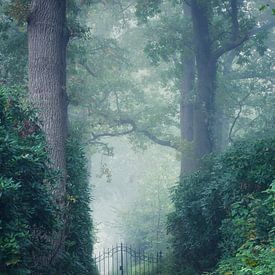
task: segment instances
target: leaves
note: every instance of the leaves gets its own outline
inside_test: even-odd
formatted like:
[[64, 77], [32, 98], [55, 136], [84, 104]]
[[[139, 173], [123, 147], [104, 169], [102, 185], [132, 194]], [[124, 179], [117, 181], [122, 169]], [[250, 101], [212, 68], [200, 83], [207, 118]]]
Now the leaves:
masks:
[[181, 182], [174, 190], [172, 199], [176, 210], [169, 217], [169, 230], [174, 236], [173, 243], [177, 269], [179, 271], [189, 268], [198, 273], [212, 269], [218, 264], [217, 274], [224, 274], [228, 272], [235, 274], [243, 274], [244, 270], [250, 270], [256, 274], [271, 274], [273, 257], [271, 252], [274, 241], [274, 196], [275, 160], [274, 155], [275, 143], [274, 139], [252, 140], [247, 140], [237, 143], [222, 154], [217, 156], [213, 156], [206, 160], [201, 170], [188, 177], [183, 178]]
[[66, 235], [65, 252], [65, 256], [62, 263], [63, 265], [62, 271], [66, 274], [81, 274], [86, 275], [94, 274], [93, 251], [93, 228], [90, 205], [91, 199], [91, 192], [88, 177], [86, 164], [87, 162], [84, 151], [81, 145], [81, 140], [78, 133], [77, 135], [73, 130], [67, 144], [67, 159], [68, 179], [66, 188], [67, 192], [67, 203], [68, 203], [65, 215], [66, 217], [66, 225], [65, 229]]
[[[12, 90], [2, 87], [0, 89], [0, 270], [4, 272], [16, 274], [27, 274], [36, 270], [34, 260], [30, 251], [35, 250], [45, 254], [48, 248], [45, 240], [37, 237], [38, 232], [46, 236], [52, 233], [57, 223], [56, 216], [56, 210], [50, 189], [56, 178], [56, 174], [51, 169], [47, 167], [48, 161], [44, 137], [40, 129], [37, 125], [37, 119], [33, 111], [22, 102], [22, 93], [18, 90]], [[23, 137], [21, 134], [22, 130], [27, 130], [27, 132]], [[29, 132], [30, 127], [34, 127], [34, 131]], [[46, 181], [48, 185], [43, 184]]]

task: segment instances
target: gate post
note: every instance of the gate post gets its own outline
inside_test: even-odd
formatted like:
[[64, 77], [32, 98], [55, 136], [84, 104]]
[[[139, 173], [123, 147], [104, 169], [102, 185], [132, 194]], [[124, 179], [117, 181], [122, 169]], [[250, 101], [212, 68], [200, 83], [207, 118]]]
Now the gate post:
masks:
[[157, 251], [156, 261], [156, 265], [157, 275], [159, 275], [159, 254]]
[[160, 251], [159, 254], [159, 267], [160, 265], [159, 274], [161, 275], [162, 271], [162, 251]]
[[125, 274], [124, 273], [123, 266], [123, 245], [121, 242], [121, 267], [120, 265], [121, 275]]

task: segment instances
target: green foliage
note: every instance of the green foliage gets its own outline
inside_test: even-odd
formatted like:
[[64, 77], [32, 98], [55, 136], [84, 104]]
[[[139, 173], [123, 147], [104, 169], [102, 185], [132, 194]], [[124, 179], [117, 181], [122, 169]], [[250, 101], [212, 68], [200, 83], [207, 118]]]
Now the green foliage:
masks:
[[[121, 21], [113, 12], [109, 6], [95, 5], [95, 10], [90, 11], [87, 21], [91, 28], [87, 37], [71, 41], [69, 49], [69, 83], [68, 87], [71, 109], [72, 119], [88, 126], [85, 130], [94, 147], [101, 148], [106, 155], [112, 153], [103, 140], [104, 136], [119, 136], [126, 132], [133, 143], [144, 147], [148, 144], [149, 138], [144, 136], [144, 131], [163, 140], [172, 141], [173, 136], [170, 130], [176, 123], [174, 118], [178, 110], [174, 104], [172, 92], [166, 91], [161, 87], [160, 78], [149, 64], [142, 50], [139, 46], [145, 39], [143, 31], [136, 26], [122, 27]], [[103, 25], [101, 17], [105, 18]]]
[[[39, 258], [48, 254], [51, 249], [51, 244], [47, 242], [58, 227], [65, 225], [66, 245], [63, 257], [57, 268], [61, 268], [63, 274], [94, 274], [94, 266], [92, 257], [93, 251], [93, 228], [91, 220], [90, 201], [90, 190], [88, 185], [87, 162], [80, 144], [76, 137], [71, 137], [68, 143], [67, 154], [67, 166], [68, 170], [67, 193], [65, 223], [58, 222], [56, 203], [52, 198], [52, 192], [51, 188], [57, 179], [57, 174], [48, 168], [49, 161], [47, 155], [44, 137], [37, 123], [37, 119], [32, 110], [28, 108], [19, 91], [11, 91], [5, 88], [1, 88], [0, 93], [0, 225], [0, 274], [29, 274], [35, 272], [49, 272], [50, 267], [38, 267]], [[54, 273], [55, 269], [50, 270]]]
[[175, 205], [175, 210], [169, 217], [169, 229], [173, 236], [174, 255], [176, 260], [177, 271], [180, 275], [189, 273], [180, 273], [187, 269], [193, 274], [200, 274], [214, 269], [216, 265], [220, 264], [217, 274], [270, 274], [273, 267], [272, 242], [274, 245], [274, 187], [268, 189], [275, 177], [275, 139], [270, 139], [256, 141], [250, 140], [237, 143], [220, 156], [213, 156], [207, 160], [201, 170], [188, 177], [183, 178], [178, 186], [176, 186], [172, 198]]
[[0, 268], [1, 274], [26, 274], [37, 271], [36, 260], [32, 252], [36, 251], [35, 257], [40, 257], [43, 253], [47, 253], [47, 243], [45, 237], [51, 234], [57, 224], [56, 217], [56, 209], [49, 188], [53, 186], [56, 174], [47, 167], [48, 161], [44, 137], [40, 129], [37, 125], [37, 120], [33, 111], [26, 107], [19, 95], [21, 91], [13, 91], [2, 87], [0, 90]]
[[79, 274], [88, 275], [95, 274], [92, 254], [93, 256], [93, 226], [91, 218], [91, 211], [90, 207], [91, 199], [91, 192], [89, 184], [86, 164], [87, 160], [85, 157], [84, 151], [78, 138], [74, 134], [69, 140], [67, 146], [67, 167], [68, 171], [67, 192], [67, 202], [66, 221], [65, 225], [66, 229], [66, 242], [64, 264], [62, 268], [63, 274]]
[[224, 253], [223, 259], [220, 263], [216, 273], [219, 274], [273, 274], [275, 267], [275, 255], [274, 247], [275, 243], [274, 228], [274, 219], [275, 213], [274, 209], [275, 195], [274, 181], [267, 190], [260, 193], [256, 198], [255, 195], [248, 195], [243, 198], [242, 201], [234, 203], [232, 206], [231, 212], [228, 219], [224, 220], [221, 228], [224, 233], [225, 237], [222, 244], [225, 248], [234, 246], [234, 253]]
[[[197, 274], [203, 271], [209, 270], [210, 267], [214, 265], [217, 259], [220, 255], [218, 247], [218, 240], [220, 239], [219, 226], [220, 217], [223, 216], [223, 210], [216, 206], [220, 204], [220, 199], [218, 196], [216, 187], [214, 186], [204, 191], [205, 183], [209, 181], [209, 175], [205, 172], [199, 172], [187, 178], [185, 178], [175, 190], [173, 201], [175, 205], [175, 211], [169, 215], [169, 230], [173, 236], [173, 245], [176, 270], [180, 275], [183, 270], [190, 270], [185, 274]], [[215, 216], [211, 211], [216, 210]], [[205, 207], [209, 205], [209, 209]], [[205, 192], [205, 197], [202, 196]]]
[[26, 26], [18, 26], [8, 15], [4, 13], [6, 7], [0, 5], [0, 11], [1, 15], [0, 20], [0, 83], [7, 85], [22, 85], [26, 81], [27, 63], [27, 43]]
[[7, 3], [7, 13], [20, 24], [25, 24], [29, 15], [30, 11], [29, 12], [30, 0], [12, 0]]
[[152, 0], [146, 1], [138, 0], [136, 6], [136, 15], [140, 22], [147, 22], [148, 17], [152, 17], [160, 13], [161, 12], [160, 5], [162, 2], [162, 0]]
[[[145, 46], [145, 52], [148, 56], [154, 65], [158, 65], [162, 59], [165, 62], [173, 61], [177, 61], [179, 67], [182, 61], [180, 57], [185, 56], [192, 54], [192, 49], [190, 49], [192, 33], [192, 26], [190, 25], [190, 21], [183, 17], [181, 9], [175, 10], [170, 6], [167, 7], [171, 16], [160, 15], [158, 20], [151, 22], [151, 32], [148, 30], [149, 43]], [[159, 33], [157, 38], [153, 35], [152, 31]], [[181, 69], [179, 73], [182, 73]]]

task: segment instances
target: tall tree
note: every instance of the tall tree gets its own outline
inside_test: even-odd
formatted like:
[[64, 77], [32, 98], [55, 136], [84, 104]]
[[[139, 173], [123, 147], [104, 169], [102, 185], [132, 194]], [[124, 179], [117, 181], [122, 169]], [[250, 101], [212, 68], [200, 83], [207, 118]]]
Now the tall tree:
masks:
[[55, 0], [32, 0], [30, 8], [30, 14], [28, 18], [28, 37], [29, 59], [29, 91], [30, 99], [38, 110], [44, 131], [47, 139], [51, 161], [53, 166], [58, 169], [62, 174], [63, 179], [57, 189], [57, 196], [61, 203], [65, 190], [66, 163], [65, 158], [65, 143], [67, 135], [67, 109], [66, 80], [66, 48], [68, 40], [65, 23], [66, 13], [66, 0], [59, 1]]
[[[194, 102], [193, 97], [195, 81], [195, 59], [193, 47], [193, 35], [191, 35], [186, 44], [181, 54], [181, 59], [182, 73], [180, 77], [182, 78], [182, 86], [180, 90], [180, 122], [181, 142], [182, 144], [187, 142], [189, 143], [193, 142], [194, 132]], [[181, 175], [192, 172], [195, 168], [194, 156], [193, 155], [192, 150], [186, 151], [181, 148]], [[185, 3], [183, 3], [183, 8], [184, 16], [190, 20], [191, 18], [191, 11], [189, 6]], [[184, 33], [182, 33], [182, 37], [184, 37]]]
[[[46, 138], [50, 157], [51, 165], [61, 172], [61, 177], [58, 185], [55, 190], [55, 197], [61, 209], [61, 215], [63, 212], [65, 195], [66, 173], [66, 166], [65, 145], [67, 134], [67, 106], [66, 83], [66, 49], [68, 38], [65, 22], [66, 20], [66, 0], [32, 0], [30, 4], [30, 13], [28, 19], [28, 38], [29, 60], [29, 93], [30, 99], [34, 106], [38, 109], [39, 115]], [[64, 248], [64, 241], [63, 232], [59, 231], [52, 241], [54, 247], [53, 252], [44, 260], [47, 264], [52, 264]]]
[[198, 162], [201, 157], [209, 153], [213, 150], [213, 136], [211, 132], [212, 128], [211, 122], [212, 120], [211, 116], [214, 114], [214, 94], [213, 94], [216, 77], [216, 63], [212, 61], [211, 50], [211, 44], [212, 42], [210, 36], [209, 23], [209, 19], [207, 15], [211, 12], [211, 6], [204, 1], [196, 2], [198, 1], [191, 1], [191, 9], [195, 47], [196, 60], [198, 77], [197, 86], [197, 92], [195, 104], [194, 121], [194, 151], [196, 162]]
[[[249, 8], [245, 1], [230, 0], [223, 4], [220, 3], [196, 0], [192, 0], [190, 3], [192, 18], [195, 47], [197, 74], [197, 89], [195, 105], [194, 124], [194, 150], [196, 165], [199, 168], [202, 157], [214, 151], [217, 147], [215, 132], [219, 132], [217, 120], [216, 105], [216, 83], [218, 64], [219, 59], [227, 53], [243, 45], [247, 41], [252, 38], [257, 34], [271, 28], [275, 25], [275, 20], [273, 19], [269, 22], [257, 22], [257, 24], [243, 12]], [[228, 26], [224, 25], [221, 31], [224, 35], [214, 30], [212, 26], [217, 26], [221, 23], [218, 18], [220, 15], [224, 22], [227, 22]], [[223, 12], [222, 7], [224, 8], [225, 12]]]
[[[233, 56], [240, 54], [242, 49], [247, 41], [255, 38], [256, 34], [260, 33], [274, 26], [274, 19], [270, 18], [256, 18], [258, 9], [256, 1], [249, 2], [232, 0], [224, 1], [209, 1], [193, 0], [191, 1], [181, 1], [173, 5], [179, 4], [182, 11], [183, 11], [179, 17], [189, 18], [192, 24], [192, 31], [189, 31], [186, 26], [176, 27], [167, 25], [170, 31], [160, 33], [159, 37], [152, 36], [152, 39], [158, 40], [151, 43], [151, 50], [150, 55], [155, 52], [166, 61], [170, 61], [167, 57], [169, 54], [174, 63], [181, 68], [182, 75], [177, 76], [183, 85], [178, 87], [181, 91], [180, 109], [181, 111], [180, 120], [182, 145], [187, 141], [192, 142], [193, 152], [189, 153], [182, 151], [182, 171], [186, 173], [199, 168], [203, 157], [211, 152], [220, 150], [222, 143], [220, 140], [223, 135], [223, 110], [217, 107], [217, 90], [218, 86], [217, 77], [220, 62], [226, 54], [235, 49], [238, 49]], [[141, 20], [146, 22], [148, 17], [152, 17], [151, 22], [161, 22], [161, 17], [167, 16], [165, 8], [172, 1], [153, 0], [145, 2], [137, 0], [136, 13]], [[172, 30], [178, 32], [181, 37], [181, 48], [178, 48], [176, 43], [172, 44], [170, 34]], [[191, 58], [193, 53], [197, 62], [193, 63]], [[190, 22], [179, 19], [183, 24], [187, 25]], [[196, 74], [192, 76], [192, 66]], [[168, 18], [173, 16], [168, 12]], [[177, 59], [180, 54], [181, 60]]]

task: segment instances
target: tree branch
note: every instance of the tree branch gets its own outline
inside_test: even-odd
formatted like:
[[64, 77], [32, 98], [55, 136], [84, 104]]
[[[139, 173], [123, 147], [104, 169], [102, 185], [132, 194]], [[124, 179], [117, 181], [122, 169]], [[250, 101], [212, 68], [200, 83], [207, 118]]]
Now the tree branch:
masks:
[[133, 128], [134, 128], [137, 133], [141, 133], [142, 134], [148, 138], [155, 143], [160, 145], [163, 146], [172, 148], [176, 150], [180, 149], [179, 148], [169, 140], [164, 140], [159, 138], [148, 130], [146, 129], [141, 129], [136, 125], [135, 121], [134, 121], [130, 119], [120, 119], [121, 123], [126, 123], [131, 124]]
[[134, 132], [142, 134], [152, 141], [153, 142], [162, 146], [168, 147], [172, 148], [176, 150], [179, 150], [179, 148], [169, 140], [164, 140], [159, 138], [148, 130], [146, 129], [142, 129], [137, 126], [135, 121], [129, 118], [121, 118], [115, 121], [118, 125], [124, 125], [128, 124], [132, 127], [131, 129], [120, 132], [110, 132], [100, 133], [98, 134], [92, 133], [92, 137], [91, 141], [93, 142], [101, 138], [106, 137], [114, 137], [126, 135], [130, 134]]
[[238, 14], [238, 0], [231, 0], [230, 4], [231, 8], [231, 13], [232, 29], [232, 39], [234, 42], [237, 38], [239, 34], [240, 28], [239, 29]]
[[265, 74], [263, 74], [253, 71], [249, 72], [233, 73], [231, 73], [228, 77], [229, 80], [241, 80], [257, 78], [262, 79], [272, 78], [275, 77], [275, 72], [269, 72]]
[[88, 73], [94, 77], [97, 77], [97, 74], [88, 66], [89, 65], [81, 62], [79, 62], [80, 65], [84, 68], [85, 68]]
[[218, 48], [213, 54], [213, 59], [216, 60], [220, 57], [227, 52], [232, 50], [238, 47], [248, 40], [252, 37], [256, 35], [261, 32], [269, 30], [275, 27], [275, 19], [271, 22], [266, 24], [260, 27], [257, 27], [249, 31], [241, 37], [236, 38], [234, 41], [231, 41], [229, 42], [225, 45]]
[[231, 143], [233, 142], [232, 135], [232, 133], [238, 119], [239, 119], [242, 112], [243, 106], [244, 101], [250, 96], [250, 93], [248, 93], [243, 99], [238, 102], [239, 106], [239, 110], [237, 115], [234, 119], [229, 131], [228, 138]]
[[96, 134], [92, 132], [92, 138], [91, 140], [92, 142], [99, 139], [103, 137], [115, 137], [120, 136], [127, 135], [135, 131], [135, 130], [133, 127], [132, 129], [120, 132], [106, 132], [98, 134]]
[[218, 48], [213, 54], [213, 59], [216, 60], [220, 57], [227, 52], [228, 52], [238, 47], [243, 44], [243, 43], [249, 39], [249, 37], [247, 33], [246, 35], [242, 37], [237, 39], [237, 40], [230, 42], [225, 45]]
[[111, 147], [109, 147], [107, 143], [102, 142], [98, 141], [94, 141], [91, 143], [97, 145], [101, 146], [106, 153], [107, 154], [102, 153], [107, 156], [111, 156], [113, 155], [113, 151]]
[[176, 150], [180, 149], [179, 148], [169, 140], [164, 140], [160, 139], [147, 130], [142, 129], [138, 129], [137, 132], [141, 133], [155, 143], [160, 145], [163, 146], [172, 148]]

